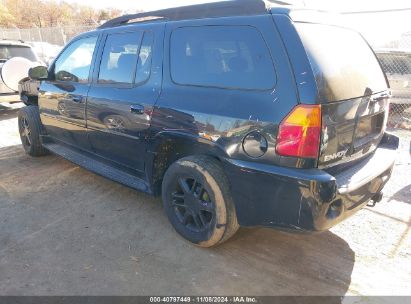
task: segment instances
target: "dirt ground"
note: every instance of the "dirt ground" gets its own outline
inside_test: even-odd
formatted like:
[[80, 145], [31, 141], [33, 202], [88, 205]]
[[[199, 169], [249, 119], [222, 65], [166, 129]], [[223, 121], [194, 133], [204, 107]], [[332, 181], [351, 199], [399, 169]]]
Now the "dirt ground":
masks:
[[233, 239], [215, 249], [200, 249], [185, 242], [173, 231], [164, 214], [159, 199], [150, 197], [89, 172], [57, 156], [31, 158], [24, 154], [17, 132], [17, 112], [19, 105], [0, 105], [0, 295], [274, 295], [411, 295], [411, 163], [409, 151], [410, 131], [398, 132], [402, 137], [401, 148], [392, 178], [386, 187], [383, 201], [373, 208], [366, 208], [328, 232], [312, 235], [290, 234], [268, 229], [241, 229]]

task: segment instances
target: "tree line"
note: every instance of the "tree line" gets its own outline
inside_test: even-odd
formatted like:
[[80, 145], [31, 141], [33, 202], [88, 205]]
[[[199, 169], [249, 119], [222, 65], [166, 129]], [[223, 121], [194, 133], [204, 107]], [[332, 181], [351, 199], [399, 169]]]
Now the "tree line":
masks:
[[58, 26], [83, 25], [98, 25], [104, 21], [118, 16], [122, 14], [121, 10], [113, 8], [103, 9], [96, 9], [90, 6], [62, 1], [58, 2], [54, 0], [0, 0], [0, 27], [15, 28], [49, 27]]

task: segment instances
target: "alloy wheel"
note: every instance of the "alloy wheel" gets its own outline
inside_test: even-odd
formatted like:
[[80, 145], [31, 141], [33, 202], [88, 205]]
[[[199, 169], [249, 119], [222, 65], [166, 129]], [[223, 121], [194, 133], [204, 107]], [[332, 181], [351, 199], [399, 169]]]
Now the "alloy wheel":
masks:
[[23, 117], [20, 122], [20, 133], [22, 140], [23, 138], [23, 143], [27, 146], [31, 146], [31, 142], [30, 135], [31, 137], [31, 132], [29, 124], [27, 120], [27, 118]]
[[177, 218], [181, 224], [191, 231], [196, 232], [202, 232], [207, 230], [215, 219], [215, 206], [210, 197], [207, 191], [202, 184], [193, 178], [179, 178], [174, 191], [171, 195], [172, 203], [171, 203]]

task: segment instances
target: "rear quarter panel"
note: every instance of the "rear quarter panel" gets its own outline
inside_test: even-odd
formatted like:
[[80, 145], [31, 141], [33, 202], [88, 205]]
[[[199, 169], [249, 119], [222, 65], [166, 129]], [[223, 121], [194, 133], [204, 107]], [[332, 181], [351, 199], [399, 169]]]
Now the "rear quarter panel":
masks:
[[[173, 22], [167, 24], [164, 45], [163, 85], [160, 97], [154, 109], [151, 126], [154, 138], [151, 150], [155, 154], [167, 145], [174, 151], [179, 150], [172, 158], [176, 159], [191, 154], [209, 154], [221, 157], [249, 160], [256, 162], [277, 164], [286, 163], [292, 166], [303, 166], [307, 164], [303, 161], [291, 160], [278, 156], [275, 152], [275, 148], [278, 125], [298, 102], [295, 84], [288, 57], [270, 14], [260, 16], [221, 18]], [[269, 90], [251, 90], [231, 89], [186, 85], [180, 85], [173, 82], [170, 69], [170, 39], [174, 30], [180, 27], [193, 26], [217, 26], [227, 25], [252, 26], [260, 32], [270, 51], [277, 78], [275, 86]], [[253, 131], [257, 131], [265, 137], [268, 143], [267, 153], [258, 158], [252, 158], [245, 153], [242, 148], [244, 136]], [[173, 140], [178, 137], [178, 141]], [[172, 144], [178, 142], [178, 145]]]

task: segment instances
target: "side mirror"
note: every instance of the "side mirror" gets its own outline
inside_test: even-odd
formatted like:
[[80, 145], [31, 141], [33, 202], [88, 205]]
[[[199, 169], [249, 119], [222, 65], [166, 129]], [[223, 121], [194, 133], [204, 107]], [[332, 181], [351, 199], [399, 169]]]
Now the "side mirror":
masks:
[[43, 80], [48, 79], [48, 72], [47, 67], [43, 66], [38, 66], [36, 67], [30, 68], [28, 74], [31, 80]]

